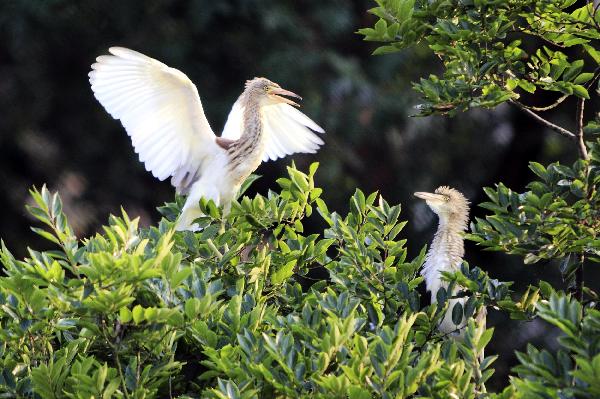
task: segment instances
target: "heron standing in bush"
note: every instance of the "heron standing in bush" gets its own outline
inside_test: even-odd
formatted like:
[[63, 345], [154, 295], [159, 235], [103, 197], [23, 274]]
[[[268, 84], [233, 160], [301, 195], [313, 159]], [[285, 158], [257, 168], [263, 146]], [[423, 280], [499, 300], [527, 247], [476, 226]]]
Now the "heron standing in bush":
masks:
[[183, 73], [147, 56], [126, 48], [113, 47], [108, 50], [113, 55], [104, 55], [97, 58], [89, 75], [92, 89], [96, 98], [113, 117], [121, 121], [132, 141], [135, 150], [148, 171], [162, 181], [169, 177], [177, 192], [188, 196], [176, 226], [178, 230], [194, 229], [193, 220], [200, 216], [199, 200], [203, 197], [224, 206], [224, 212], [228, 213], [232, 201], [236, 196], [242, 183], [263, 161], [272, 160], [297, 152], [314, 153], [324, 142], [312, 132], [324, 133], [323, 129], [296, 108], [297, 104], [287, 97], [302, 98], [265, 78], [255, 78], [246, 82], [245, 89], [234, 104], [220, 137], [215, 136], [205, 116], [196, 86]]
[[[421, 274], [424, 276], [427, 290], [431, 292], [432, 303], [437, 303], [437, 293], [440, 288], [448, 288], [448, 283], [442, 280], [441, 272], [454, 272], [459, 270], [463, 260], [464, 252], [463, 232], [467, 229], [469, 209], [469, 203], [463, 194], [452, 188], [445, 186], [440, 186], [434, 193], [422, 192], [415, 192], [415, 196], [424, 200], [433, 212], [437, 214], [439, 221], [438, 228], [428, 252]], [[464, 306], [467, 298], [448, 299], [448, 308], [438, 327], [443, 334], [461, 335], [468, 321], [463, 317], [459, 324], [455, 324], [452, 318], [452, 311], [456, 302]], [[476, 316], [476, 321], [485, 323], [486, 312], [484, 307]], [[446, 293], [448, 298], [456, 295], [456, 288], [451, 292]]]

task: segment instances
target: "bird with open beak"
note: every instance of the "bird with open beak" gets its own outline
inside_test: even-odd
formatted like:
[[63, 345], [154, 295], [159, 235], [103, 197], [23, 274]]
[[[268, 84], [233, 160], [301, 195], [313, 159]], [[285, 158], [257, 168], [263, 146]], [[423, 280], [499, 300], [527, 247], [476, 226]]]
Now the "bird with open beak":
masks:
[[121, 47], [111, 47], [108, 55], [98, 56], [89, 75], [92, 89], [96, 98], [113, 117], [120, 120], [131, 139], [134, 148], [147, 170], [161, 181], [171, 176], [171, 183], [178, 193], [188, 195], [176, 225], [177, 230], [196, 229], [193, 221], [201, 215], [199, 200], [204, 197], [224, 206], [224, 212], [228, 213], [232, 201], [236, 196], [243, 181], [264, 161], [277, 159], [295, 153], [315, 153], [324, 142], [315, 132], [324, 133], [323, 129], [297, 109], [298, 104], [290, 98], [301, 99], [298, 95], [265, 78], [255, 78], [246, 82], [245, 89], [234, 104], [221, 135], [216, 137], [206, 118], [196, 86], [183, 73], [141, 53]]

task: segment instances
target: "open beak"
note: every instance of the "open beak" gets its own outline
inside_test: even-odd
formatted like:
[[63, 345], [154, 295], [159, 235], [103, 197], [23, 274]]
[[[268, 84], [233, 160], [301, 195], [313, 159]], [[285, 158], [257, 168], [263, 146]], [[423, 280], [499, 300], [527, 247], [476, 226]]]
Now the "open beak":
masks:
[[443, 195], [425, 192], [415, 192], [414, 195], [415, 197], [428, 201], [443, 201], [444, 199]]
[[294, 106], [299, 107], [299, 104], [298, 104], [292, 100], [289, 99], [281, 96], [293, 97], [302, 100], [302, 97], [290, 91], [280, 88], [272, 88], [269, 92], [269, 94], [271, 94], [280, 101], [288, 104]]

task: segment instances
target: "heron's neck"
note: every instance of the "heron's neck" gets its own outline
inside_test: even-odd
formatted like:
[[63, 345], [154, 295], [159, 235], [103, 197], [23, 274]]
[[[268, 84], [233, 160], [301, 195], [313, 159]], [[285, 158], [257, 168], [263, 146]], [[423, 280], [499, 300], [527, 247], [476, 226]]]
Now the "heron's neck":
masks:
[[460, 266], [464, 253], [464, 246], [462, 233], [466, 228], [468, 215], [464, 214], [451, 214], [449, 215], [439, 215], [439, 223], [438, 228], [426, 257], [425, 263], [421, 273], [425, 278], [426, 287], [432, 294], [432, 301], [435, 302], [436, 294], [440, 287], [445, 287], [447, 284], [441, 280], [441, 271], [451, 272], [457, 270]]
[[242, 94], [240, 100], [244, 111], [242, 116], [244, 128], [239, 139], [233, 144], [229, 151], [232, 162], [232, 167], [236, 167], [240, 164], [253, 152], [260, 148], [263, 127], [260, 108], [260, 104], [258, 100]]
[[243, 120], [244, 130], [241, 135], [240, 140], [254, 141], [261, 137], [262, 130], [262, 121], [260, 109], [261, 107], [259, 100], [252, 96], [248, 96], [243, 100], [244, 104]]

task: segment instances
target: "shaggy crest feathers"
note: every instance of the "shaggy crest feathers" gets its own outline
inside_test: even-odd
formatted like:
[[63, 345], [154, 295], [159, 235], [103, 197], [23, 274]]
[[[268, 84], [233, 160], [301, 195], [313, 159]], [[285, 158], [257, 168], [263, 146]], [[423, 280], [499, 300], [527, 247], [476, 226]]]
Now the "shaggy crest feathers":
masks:
[[253, 77], [255, 78], [246, 80], [245, 84], [245, 88], [247, 88], [252, 85], [257, 84], [264, 84], [279, 87], [279, 85], [275, 83], [264, 77]]
[[448, 186], [440, 186], [435, 191], [435, 193], [447, 197], [445, 210], [449, 218], [448, 222], [450, 222], [453, 228], [458, 228], [463, 231], [467, 229], [470, 203], [466, 197], [459, 191]]

